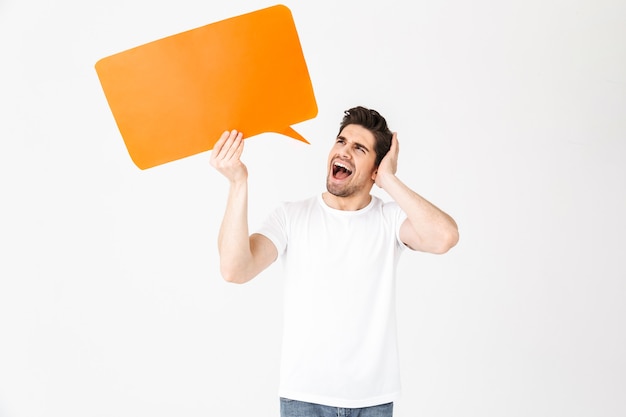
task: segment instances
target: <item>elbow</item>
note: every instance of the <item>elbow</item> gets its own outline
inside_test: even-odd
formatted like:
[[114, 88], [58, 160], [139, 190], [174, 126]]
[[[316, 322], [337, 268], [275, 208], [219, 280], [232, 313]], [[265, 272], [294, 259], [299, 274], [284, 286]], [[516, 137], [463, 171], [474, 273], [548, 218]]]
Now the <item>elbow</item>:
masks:
[[227, 267], [221, 264], [220, 271], [221, 275], [224, 280], [229, 283], [237, 284], [241, 284], [246, 283], [250, 278], [246, 279], [245, 275], [241, 271], [236, 268]]
[[458, 229], [454, 228], [443, 235], [442, 236], [440, 241], [438, 245], [432, 249], [432, 253], [437, 254], [445, 254], [457, 244], [459, 240], [459, 234]]
[[244, 282], [236, 276], [234, 275], [227, 275], [222, 273], [222, 277], [225, 282], [233, 284], [241, 284]]

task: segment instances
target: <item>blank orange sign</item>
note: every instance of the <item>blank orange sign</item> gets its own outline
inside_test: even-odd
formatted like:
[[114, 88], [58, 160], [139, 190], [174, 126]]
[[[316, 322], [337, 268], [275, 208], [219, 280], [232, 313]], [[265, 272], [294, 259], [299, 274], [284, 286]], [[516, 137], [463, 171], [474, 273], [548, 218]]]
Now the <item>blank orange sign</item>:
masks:
[[99, 60], [95, 67], [107, 100], [131, 158], [139, 168], [144, 169], [210, 150], [223, 131], [233, 129], [241, 130], [247, 138], [267, 131], [278, 133], [309, 143], [289, 126], [313, 118], [317, 115], [317, 107], [311, 82], [291, 13], [287, 7], [278, 5], [214, 23], [149, 43]]

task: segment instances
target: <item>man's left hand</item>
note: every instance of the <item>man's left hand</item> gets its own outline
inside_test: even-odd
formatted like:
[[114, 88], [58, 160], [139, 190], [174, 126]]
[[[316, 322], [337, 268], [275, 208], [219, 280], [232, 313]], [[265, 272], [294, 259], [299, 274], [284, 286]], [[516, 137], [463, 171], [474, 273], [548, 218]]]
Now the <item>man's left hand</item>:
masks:
[[395, 176], [397, 170], [397, 166], [399, 150], [399, 146], [397, 138], [397, 134], [395, 131], [392, 136], [391, 146], [389, 150], [386, 155], [382, 159], [377, 170], [377, 174], [375, 178], [375, 182], [377, 186], [384, 189], [384, 182], [386, 178], [391, 176]]

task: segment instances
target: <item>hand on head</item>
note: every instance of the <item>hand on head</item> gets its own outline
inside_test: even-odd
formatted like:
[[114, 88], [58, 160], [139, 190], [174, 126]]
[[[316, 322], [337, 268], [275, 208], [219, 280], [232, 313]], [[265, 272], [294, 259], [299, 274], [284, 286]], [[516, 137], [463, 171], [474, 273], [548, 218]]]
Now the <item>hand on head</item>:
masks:
[[386, 176], [391, 176], [395, 175], [397, 171], [397, 167], [399, 150], [399, 146], [397, 138], [397, 134], [395, 131], [392, 136], [392, 140], [390, 149], [381, 161], [378, 167], [375, 182], [380, 188], [384, 188], [383, 183]]

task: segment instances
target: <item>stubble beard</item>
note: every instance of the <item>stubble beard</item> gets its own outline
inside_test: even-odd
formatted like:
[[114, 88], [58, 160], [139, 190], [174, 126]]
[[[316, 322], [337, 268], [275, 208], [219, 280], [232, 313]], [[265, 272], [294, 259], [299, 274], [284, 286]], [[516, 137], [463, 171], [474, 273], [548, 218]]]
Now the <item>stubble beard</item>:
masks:
[[328, 192], [335, 196], [340, 197], [349, 197], [353, 195], [358, 190], [358, 186], [354, 184], [339, 186], [332, 184], [328, 176], [326, 186]]

